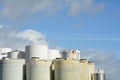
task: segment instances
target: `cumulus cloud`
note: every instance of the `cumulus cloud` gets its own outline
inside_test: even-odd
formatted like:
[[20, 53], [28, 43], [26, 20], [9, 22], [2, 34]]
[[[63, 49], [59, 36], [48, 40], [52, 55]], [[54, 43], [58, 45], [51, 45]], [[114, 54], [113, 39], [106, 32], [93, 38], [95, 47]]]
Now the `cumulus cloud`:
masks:
[[107, 79], [105, 80], [119, 80], [120, 72], [120, 68], [119, 70], [120, 65], [120, 61], [115, 58], [115, 56], [106, 52], [92, 49], [87, 49], [89, 50], [82, 50], [81, 53], [81, 57], [84, 58], [89, 59], [87, 60], [94, 61], [96, 64], [96, 68], [103, 68], [105, 70], [106, 76]]
[[30, 41], [34, 42], [34, 44], [46, 44], [45, 37], [46, 39], [46, 35], [34, 30], [28, 29], [29, 30], [22, 31], [17, 34], [17, 37], [22, 37], [20, 38], [26, 39]]
[[89, 12], [87, 13], [91, 12], [89, 13], [95, 12], [95, 13], [100, 11], [104, 9], [104, 4], [102, 3], [97, 3], [96, 0], [1, 0], [0, 5], [1, 5], [0, 8], [0, 16], [1, 16], [0, 18], [3, 19], [18, 20], [24, 20], [24, 19], [32, 17], [32, 16], [38, 14], [36, 15], [40, 14], [39, 15], [45, 14], [47, 15], [55, 12], [58, 11], [62, 10], [67, 9], [68, 14], [73, 15], [80, 14], [82, 12]]
[[42, 33], [35, 30], [28, 29], [28, 30], [23, 31], [19, 31], [14, 27], [12, 27], [0, 25], [0, 47], [7, 47], [15, 49], [18, 48], [16, 49], [24, 50], [24, 47], [27, 45], [34, 44], [38, 43], [36, 44], [47, 44], [45, 39], [46, 37], [46, 35]]

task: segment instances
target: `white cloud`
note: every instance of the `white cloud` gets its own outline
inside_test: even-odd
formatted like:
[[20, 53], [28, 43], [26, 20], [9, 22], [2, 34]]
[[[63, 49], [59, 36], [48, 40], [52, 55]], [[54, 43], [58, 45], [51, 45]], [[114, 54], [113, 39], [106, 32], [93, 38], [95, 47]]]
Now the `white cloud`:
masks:
[[31, 29], [23, 31], [19, 31], [14, 27], [13, 27], [4, 26], [0, 28], [0, 47], [7, 47], [15, 49], [17, 48], [18, 49], [22, 49], [23, 50], [26, 45], [35, 44], [37, 43], [42, 44], [47, 44], [45, 40], [46, 36], [46, 35], [42, 33], [35, 30], [29, 30]]
[[25, 39], [26, 39], [30, 41], [34, 42], [34, 44], [46, 44], [45, 37], [46, 39], [46, 35], [34, 30], [29, 29], [24, 31], [19, 32], [17, 36], [22, 38]]
[[2, 5], [0, 11], [0, 16], [2, 16], [1, 18], [13, 20], [19, 20], [28, 18], [36, 14], [40, 14], [38, 15], [45, 14], [47, 15], [53, 13], [62, 9], [62, 10], [67, 9], [68, 13], [72, 15], [80, 14], [81, 12], [85, 12], [89, 13], [90, 11], [90, 13], [95, 12], [95, 13], [100, 11], [103, 10], [103, 3], [97, 3], [96, 0], [1, 0], [1, 3], [0, 4]]
[[103, 51], [96, 50], [92, 49], [87, 49], [89, 50], [85, 50], [81, 51], [81, 56], [82, 58], [86, 58], [91, 61], [94, 61], [96, 64], [97, 68], [103, 68], [105, 70], [106, 76], [107, 79], [105, 80], [119, 80], [120, 72], [120, 68], [119, 70], [120, 66], [120, 61], [118, 60], [116, 60], [115, 56], [111, 54], [107, 53]]
[[85, 13], [97, 13], [103, 10], [105, 5], [104, 3], [96, 3], [96, 0], [67, 0], [68, 7], [69, 6], [70, 6], [69, 10], [69, 14], [74, 15], [79, 14], [84, 12]]

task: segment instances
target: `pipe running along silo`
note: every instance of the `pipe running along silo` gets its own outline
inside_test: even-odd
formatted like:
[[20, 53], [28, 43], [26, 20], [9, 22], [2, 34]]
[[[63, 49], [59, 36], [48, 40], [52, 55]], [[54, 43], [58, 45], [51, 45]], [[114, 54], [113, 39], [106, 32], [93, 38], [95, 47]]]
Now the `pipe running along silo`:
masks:
[[61, 54], [60, 54], [59, 50], [53, 49], [49, 49], [48, 52], [48, 58], [49, 60], [53, 60], [57, 58], [61, 58]]
[[89, 74], [88, 63], [87, 59], [81, 59], [80, 62], [80, 74], [79, 72], [80, 76], [80, 80], [89, 80]]
[[48, 56], [48, 47], [49, 46], [40, 44], [39, 46], [39, 44], [37, 45], [26, 46], [26, 57], [25, 55], [26, 59], [26, 62], [30, 62], [28, 61], [33, 57], [39, 57], [41, 59], [47, 60]]
[[50, 80], [50, 68], [52, 61], [42, 60], [41, 60], [37, 57], [31, 57], [33, 58], [29, 61], [30, 62], [26, 64], [26, 77], [27, 79], [25, 80]]
[[25, 76], [24, 72], [25, 60], [23, 59], [7, 59], [7, 58], [3, 60], [3, 69], [2, 80], [24, 80], [24, 74]]
[[96, 73], [95, 72], [95, 64], [92, 62], [88, 61], [88, 65], [89, 73], [89, 80], [92, 80], [92, 74]]
[[64, 60], [60, 59], [61, 60], [56, 60], [54, 64], [55, 64], [55, 80], [80, 80], [80, 74], [79, 76], [80, 72], [80, 68], [78, 67], [80, 67], [79, 63], [80, 64], [78, 60], [73, 60], [70, 58], [68, 58]]
[[80, 51], [78, 50], [64, 50], [61, 52], [62, 58], [66, 59], [64, 58], [71, 57], [69, 58], [80, 60]]

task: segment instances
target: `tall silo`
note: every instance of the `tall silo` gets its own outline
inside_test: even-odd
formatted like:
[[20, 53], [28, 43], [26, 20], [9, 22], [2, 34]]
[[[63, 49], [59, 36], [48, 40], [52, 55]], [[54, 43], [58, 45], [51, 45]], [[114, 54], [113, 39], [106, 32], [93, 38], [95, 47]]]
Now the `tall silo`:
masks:
[[0, 48], [0, 59], [4, 58], [2, 57], [7, 57], [7, 53], [13, 50], [10, 48]]
[[24, 80], [24, 72], [25, 60], [23, 59], [7, 59], [3, 60], [3, 69], [2, 80]]
[[69, 57], [70, 58], [80, 60], [80, 51], [78, 50], [63, 50], [61, 53], [63, 59], [64, 57], [64, 59]]
[[26, 59], [26, 62], [30, 62], [28, 61], [33, 57], [39, 57], [41, 59], [47, 60], [48, 56], [48, 46], [46, 45], [40, 45], [42, 44], [38, 45], [40, 44], [36, 45], [26, 46], [26, 57], [25, 55]]
[[96, 80], [105, 80], [105, 74], [103, 69], [100, 69], [96, 70]]
[[53, 60], [57, 58], [61, 58], [61, 54], [60, 54], [59, 50], [53, 49], [49, 49], [48, 52], [48, 58], [49, 60]]
[[55, 80], [80, 80], [80, 74], [79, 76], [80, 72], [80, 67], [79, 69], [80, 65], [80, 64], [78, 60], [73, 60], [69, 58], [65, 59], [67, 60], [62, 60], [62, 59], [55, 61], [54, 65], [55, 63]]
[[88, 65], [89, 73], [89, 80], [92, 80], [92, 74], [96, 73], [95, 72], [95, 64], [92, 62], [88, 61]]
[[41, 60], [37, 57], [33, 57], [30, 61], [30, 62], [26, 64], [26, 80], [50, 80], [50, 68], [52, 61], [42, 60]]
[[60, 60], [65, 60], [62, 58], [57, 58], [53, 60], [52, 59], [51, 71], [51, 80], [55, 80], [55, 62], [59, 61]]
[[80, 62], [80, 80], [89, 80], [89, 70], [88, 63], [87, 59], [81, 59]]

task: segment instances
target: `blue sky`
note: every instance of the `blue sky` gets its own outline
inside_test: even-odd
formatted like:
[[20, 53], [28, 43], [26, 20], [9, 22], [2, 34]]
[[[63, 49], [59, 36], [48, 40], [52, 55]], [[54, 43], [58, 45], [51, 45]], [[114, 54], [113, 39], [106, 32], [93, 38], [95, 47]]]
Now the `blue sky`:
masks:
[[[26, 45], [33, 43], [31, 42], [36, 42], [47, 43], [52, 47], [56, 48], [69, 49], [77, 49], [81, 51], [81, 57], [86, 58], [87, 58], [96, 62], [97, 63], [103, 64], [102, 68], [103, 67], [108, 75], [108, 80], [119, 80], [120, 73], [119, 69], [120, 65], [119, 63], [120, 61], [119, 57], [120, 47], [120, 1], [118, 0], [33, 0], [15, 0], [17, 1], [11, 0], [0, 0], [0, 47], [22, 48]], [[45, 37], [46, 41], [40, 39]], [[111, 66], [111, 68], [109, 67], [107, 66]], [[116, 75], [113, 74], [118, 74]]]
[[[25, 21], [24, 25], [21, 28], [20, 26], [20, 30], [24, 30], [29, 28], [32, 29], [39, 31], [40, 31], [47, 34], [47, 40], [49, 43], [53, 43], [56, 45], [58, 45], [64, 48], [73, 49], [73, 48], [78, 49], [84, 49], [91, 48], [108, 52], [115, 55], [120, 56], [119, 52], [120, 52], [119, 48], [120, 46], [120, 33], [119, 29], [120, 23], [120, 1], [118, 0], [104, 0], [100, 1], [98, 0], [95, 2], [100, 3], [104, 3], [104, 7], [101, 11], [97, 12], [78, 12], [77, 14], [71, 15], [68, 14], [68, 9], [66, 9], [66, 8], [56, 12], [49, 15], [42, 15], [43, 17], [37, 19], [37, 21], [35, 16], [34, 14], [33, 18], [30, 18], [30, 20]], [[34, 19], [36, 20], [32, 20], [32, 19]]]

